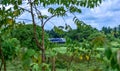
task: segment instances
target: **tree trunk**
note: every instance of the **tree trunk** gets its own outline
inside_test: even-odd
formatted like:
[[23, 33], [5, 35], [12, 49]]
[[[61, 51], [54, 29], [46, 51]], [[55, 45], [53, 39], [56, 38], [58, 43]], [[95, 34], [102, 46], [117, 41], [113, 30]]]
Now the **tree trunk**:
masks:
[[4, 63], [4, 71], [6, 71], [6, 62], [5, 59], [3, 65]]
[[[42, 26], [42, 63], [45, 63], [46, 61], [45, 51], [44, 40], [44, 26]], [[43, 66], [42, 69], [42, 71], [45, 71], [45, 66]]]
[[[3, 53], [1, 47], [1, 45], [0, 46], [0, 53], [2, 62], [0, 71], [1, 71], [2, 67], [3, 64], [4, 66], [4, 71], [6, 71], [6, 64]], [[1, 41], [0, 43], [1, 44]]]
[[56, 71], [55, 64], [56, 59], [54, 55], [52, 58], [52, 70], [50, 71]]
[[42, 61], [44, 64], [45, 60], [45, 52], [44, 39], [44, 27], [42, 25]]
[[1, 63], [0, 67], [0, 71], [2, 70], [2, 67], [3, 63]]
[[[32, 0], [29, 0], [30, 5], [30, 9], [31, 11], [30, 12], [32, 17], [33, 27], [34, 36], [36, 43], [38, 47], [42, 52], [42, 63], [45, 63], [46, 61], [45, 56], [46, 58], [45, 54], [45, 50], [44, 41], [44, 26], [43, 19], [41, 19], [42, 33], [42, 42], [40, 43], [37, 37], [36, 30], [36, 25], [33, 11], [33, 5], [31, 1]], [[42, 71], [46, 71], [44, 70], [46, 69], [44, 65], [42, 68]]]
[[35, 39], [35, 41], [39, 49], [42, 50], [42, 46], [39, 42], [38, 37], [37, 39], [36, 29], [36, 25], [34, 16], [33, 9], [33, 5], [31, 1], [32, 0], [29, 0], [30, 6], [30, 10], [32, 11], [30, 11], [32, 18], [33, 28], [33, 32], [34, 34], [33, 35]]

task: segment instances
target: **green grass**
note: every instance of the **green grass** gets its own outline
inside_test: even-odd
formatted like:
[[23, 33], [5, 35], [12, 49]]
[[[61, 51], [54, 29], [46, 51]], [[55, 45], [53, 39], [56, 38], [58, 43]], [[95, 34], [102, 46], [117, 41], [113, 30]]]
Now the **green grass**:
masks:
[[[92, 60], [92, 58], [89, 63], [86, 61], [82, 61], [78, 63], [75, 63], [70, 67], [73, 68], [79, 69], [76, 71], [90, 71], [96, 68], [102, 69], [103, 67], [104, 69], [104, 63], [102, 63], [96, 60]], [[23, 71], [25, 70], [21, 69], [22, 68], [22, 64], [19, 62], [17, 62], [17, 60], [13, 62], [8, 61], [7, 64], [7, 71]], [[66, 49], [65, 47], [61, 47], [55, 50], [60, 50], [61, 53], [63, 53], [67, 50]], [[56, 71], [66, 71], [66, 69], [64, 69], [56, 68]], [[95, 50], [104, 51], [104, 48], [98, 48]], [[118, 50], [118, 48], [112, 48], [113, 52], [114, 51]], [[3, 71], [3, 67], [2, 70]]]
[[[106, 49], [104, 48], [98, 48], [95, 50], [103, 51]], [[111, 48], [113, 52], [118, 50], [120, 48]]]
[[[103, 64], [96, 61], [94, 60], [92, 60], [88, 63], [87, 61], [85, 61], [84, 62], [83, 61], [79, 63], [74, 63], [74, 64], [72, 64], [70, 68], [73, 68], [74, 69], [74, 71], [91, 71], [92, 69], [100, 67], [99, 68], [102, 68]], [[23, 69], [20, 68], [23, 66], [21, 65], [22, 64], [16, 61], [15, 61], [16, 63], [13, 64], [12, 62], [7, 62], [7, 71], [25, 71]], [[66, 71], [66, 69], [63, 69], [62, 68], [60, 69], [60, 68], [56, 68], [56, 71]], [[3, 71], [3, 68], [2, 68], [2, 71]], [[71, 71], [73, 71], [72, 69]], [[77, 69], [75, 70], [75, 69]], [[40, 71], [41, 71], [41, 70]]]
[[[14, 63], [10, 61], [5, 62], [8, 63], [6, 65], [7, 71], [22, 71], [24, 70], [20, 68], [23, 66], [19, 63], [20, 62], [14, 61]], [[2, 67], [2, 71], [3, 71], [3, 65]]]

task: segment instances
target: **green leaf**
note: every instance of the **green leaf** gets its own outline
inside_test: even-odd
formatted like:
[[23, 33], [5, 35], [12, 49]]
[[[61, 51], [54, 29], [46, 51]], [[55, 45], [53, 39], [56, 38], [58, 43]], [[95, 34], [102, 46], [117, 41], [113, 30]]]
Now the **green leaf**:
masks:
[[35, 54], [35, 50], [31, 49], [28, 49], [26, 53], [27, 53], [28, 56], [33, 56]]
[[59, 34], [63, 34], [64, 33], [63, 29], [61, 29], [55, 26], [54, 29], [55, 32]]
[[105, 56], [109, 59], [110, 59], [112, 55], [112, 51], [110, 47], [106, 47], [105, 50]]
[[18, 5], [22, 4], [22, 1], [24, 0], [18, 0]]
[[74, 6], [71, 6], [70, 9], [71, 14], [72, 13], [77, 12], [77, 13], [81, 13], [81, 9], [78, 8]]
[[18, 10], [18, 5], [16, 3], [14, 6], [15, 11], [17, 8]]
[[52, 14], [54, 13], [54, 9], [53, 8], [49, 8], [48, 11], [49, 12]]
[[102, 4], [102, 0], [98, 0], [100, 4], [101, 2]]
[[47, 15], [43, 15], [43, 18], [46, 19], [49, 17]]
[[38, 71], [39, 71], [39, 65], [36, 63], [32, 63], [29, 65], [33, 67], [33, 70]]
[[114, 57], [112, 57], [111, 62], [111, 66], [114, 70], [116, 67], [116, 59], [115, 61]]

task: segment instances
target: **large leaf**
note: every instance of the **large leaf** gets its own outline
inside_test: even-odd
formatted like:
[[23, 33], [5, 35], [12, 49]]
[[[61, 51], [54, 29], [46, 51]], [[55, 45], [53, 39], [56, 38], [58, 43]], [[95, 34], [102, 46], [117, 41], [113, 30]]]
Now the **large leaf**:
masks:
[[26, 53], [27, 53], [28, 56], [33, 56], [35, 54], [35, 50], [31, 49], [28, 49]]
[[105, 56], [109, 59], [110, 59], [112, 55], [112, 51], [110, 47], [106, 47], [105, 50]]

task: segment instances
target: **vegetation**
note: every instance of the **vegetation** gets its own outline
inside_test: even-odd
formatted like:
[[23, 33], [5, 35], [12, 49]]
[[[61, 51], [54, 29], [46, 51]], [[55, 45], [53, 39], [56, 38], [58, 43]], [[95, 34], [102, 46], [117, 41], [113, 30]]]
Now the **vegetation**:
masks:
[[[98, 30], [85, 23], [77, 18], [75, 14], [76, 13], [80, 14], [82, 11], [78, 8], [82, 7], [93, 8], [98, 5], [103, 1], [101, 0], [50, 0], [30, 0], [26, 1], [26, 5], [29, 5], [29, 10], [20, 6], [23, 2], [25, 0], [1, 0], [0, 3], [2, 7], [0, 9], [0, 71], [2, 70], [7, 71], [14, 71], [12, 70], [21, 71], [72, 71], [119, 71], [120, 69], [120, 49], [119, 51], [120, 44], [119, 46], [120, 38], [120, 26], [113, 28], [108, 27], [103, 27], [102, 30]], [[77, 27], [76, 29], [72, 29], [67, 23], [65, 27], [61, 26], [57, 27], [56, 25], [52, 30], [45, 30], [44, 28], [47, 22], [51, 20], [55, 17], [63, 17], [68, 16], [66, 15], [70, 13], [74, 16], [73, 19], [74, 22]], [[16, 18], [26, 11], [31, 14], [32, 22], [31, 24], [25, 24], [21, 22], [17, 23]], [[49, 41], [49, 38], [61, 38], [61, 37], [66, 39], [66, 43], [64, 44], [53, 43]], [[40, 5], [43, 9], [44, 8], [48, 7], [48, 11], [51, 15], [52, 16], [47, 15], [43, 15], [40, 8], [39, 7]], [[41, 26], [37, 25], [35, 18], [36, 18], [41, 21], [40, 22]], [[12, 7], [6, 10], [6, 6], [10, 5], [14, 6]], [[49, 6], [52, 5], [57, 5], [57, 7], [56, 8]]]

